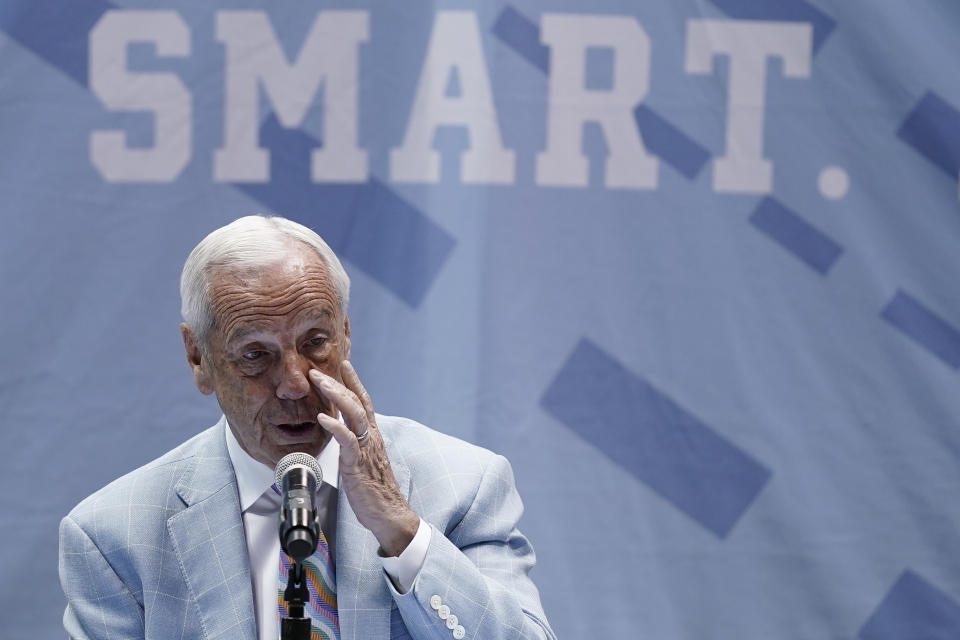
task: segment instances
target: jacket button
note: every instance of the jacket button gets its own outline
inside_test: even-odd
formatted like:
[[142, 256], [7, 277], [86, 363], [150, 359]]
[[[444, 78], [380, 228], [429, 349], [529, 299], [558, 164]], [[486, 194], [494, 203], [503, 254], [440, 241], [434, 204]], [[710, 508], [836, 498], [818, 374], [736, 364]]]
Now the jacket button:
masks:
[[458, 617], [454, 614], [450, 614], [446, 619], [446, 625], [448, 629], [453, 630], [458, 624]]
[[461, 625], [457, 625], [453, 630], [453, 637], [457, 640], [462, 640], [465, 636], [465, 628]]
[[448, 606], [443, 604], [438, 608], [437, 613], [440, 619], [446, 620], [450, 614], [450, 610]]
[[442, 600], [440, 596], [435, 594], [430, 597], [429, 603], [431, 607], [435, 610], [439, 609], [442, 603]]

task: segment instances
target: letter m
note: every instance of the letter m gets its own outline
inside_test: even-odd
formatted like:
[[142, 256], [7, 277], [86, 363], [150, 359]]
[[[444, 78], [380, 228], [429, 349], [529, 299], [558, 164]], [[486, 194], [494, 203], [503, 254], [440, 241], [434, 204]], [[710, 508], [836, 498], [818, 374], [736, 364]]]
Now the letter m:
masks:
[[269, 180], [269, 151], [259, 146], [259, 87], [263, 87], [280, 123], [287, 128], [298, 127], [303, 121], [322, 81], [324, 81], [323, 146], [311, 152], [311, 177], [313, 181], [364, 181], [367, 177], [367, 154], [357, 146], [358, 48], [369, 39], [369, 14], [363, 11], [319, 11], [294, 63], [288, 61], [266, 14], [260, 11], [217, 11], [215, 29], [216, 39], [225, 46], [225, 108], [223, 145], [214, 154], [214, 180], [222, 182], [265, 182]]

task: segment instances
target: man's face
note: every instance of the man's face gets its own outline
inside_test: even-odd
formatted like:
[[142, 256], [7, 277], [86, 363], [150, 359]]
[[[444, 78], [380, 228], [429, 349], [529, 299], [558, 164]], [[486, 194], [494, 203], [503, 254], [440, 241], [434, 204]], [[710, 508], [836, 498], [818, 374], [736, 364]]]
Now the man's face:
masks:
[[257, 460], [272, 467], [286, 454], [297, 451], [317, 455], [329, 439], [329, 435], [315, 420], [319, 411], [337, 418], [338, 412], [311, 386], [307, 373], [313, 367], [340, 381], [340, 363], [349, 357], [349, 320], [341, 313], [334, 288], [319, 257], [309, 250], [296, 247], [284, 259], [254, 272], [219, 269], [210, 274], [210, 296], [214, 322], [206, 349], [200, 349], [195, 336], [185, 324], [181, 328], [197, 386], [202, 392], [215, 394], [234, 434], [244, 450]]

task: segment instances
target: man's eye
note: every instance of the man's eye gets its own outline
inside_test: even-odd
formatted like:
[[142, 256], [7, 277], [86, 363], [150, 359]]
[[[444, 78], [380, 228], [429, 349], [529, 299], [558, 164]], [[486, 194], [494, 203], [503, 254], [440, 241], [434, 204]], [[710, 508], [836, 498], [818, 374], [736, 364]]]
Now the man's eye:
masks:
[[313, 338], [308, 341], [308, 345], [311, 347], [321, 347], [326, 343], [327, 339], [326, 337], [318, 336]]
[[255, 361], [260, 359], [266, 353], [261, 350], [251, 350], [241, 355], [246, 360], [251, 361]]

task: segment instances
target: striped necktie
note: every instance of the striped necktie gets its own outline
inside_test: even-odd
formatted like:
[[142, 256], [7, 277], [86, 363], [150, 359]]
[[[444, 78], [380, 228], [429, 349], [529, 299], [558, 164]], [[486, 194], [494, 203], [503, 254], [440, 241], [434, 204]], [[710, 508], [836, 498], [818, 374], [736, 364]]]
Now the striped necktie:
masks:
[[[329, 545], [325, 535], [321, 532], [316, 551], [303, 562], [310, 599], [309, 603], [304, 603], [304, 614], [311, 618], [311, 640], [340, 640], [339, 625], [337, 606], [335, 570], [330, 553]], [[284, 594], [293, 562], [292, 558], [281, 550], [280, 555], [277, 602], [278, 606], [278, 626], [280, 620], [289, 614]], [[274, 484], [274, 490], [279, 493], [279, 489]]]

